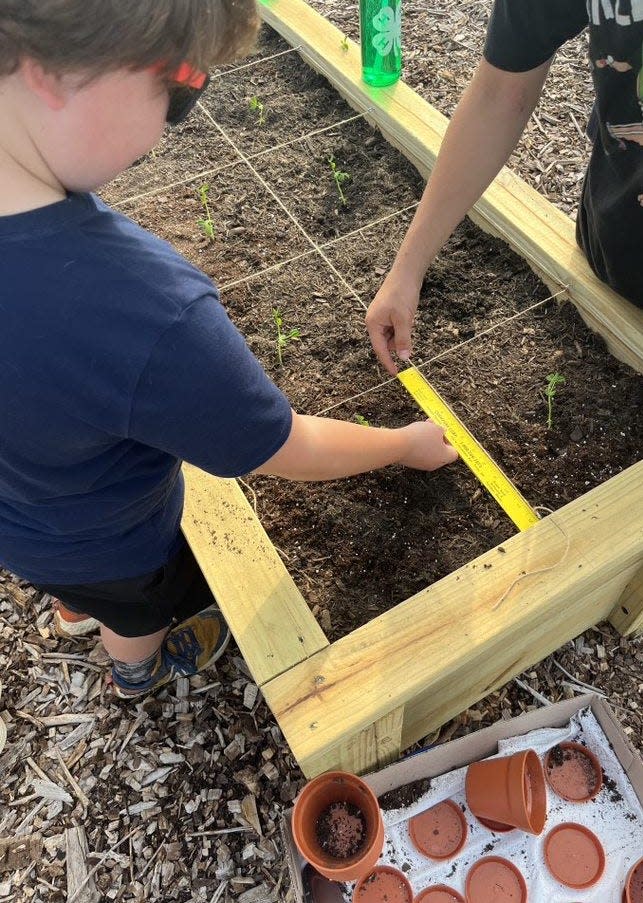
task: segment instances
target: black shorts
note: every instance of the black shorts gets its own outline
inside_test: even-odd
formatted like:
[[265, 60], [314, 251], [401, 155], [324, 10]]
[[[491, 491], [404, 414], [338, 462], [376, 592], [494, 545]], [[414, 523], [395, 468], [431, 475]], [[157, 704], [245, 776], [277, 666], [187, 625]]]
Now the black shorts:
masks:
[[166, 564], [154, 571], [137, 577], [104, 582], [69, 585], [37, 584], [37, 588], [59, 599], [72, 612], [90, 615], [122, 637], [137, 637], [152, 634], [174, 623], [178, 623], [214, 603], [214, 599], [205, 579], [187, 543], [183, 541], [180, 549]]

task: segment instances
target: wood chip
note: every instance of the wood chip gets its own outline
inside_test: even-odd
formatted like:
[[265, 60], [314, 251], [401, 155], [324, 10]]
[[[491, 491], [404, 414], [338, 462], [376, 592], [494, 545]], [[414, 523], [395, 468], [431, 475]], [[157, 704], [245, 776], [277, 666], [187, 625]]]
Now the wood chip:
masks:
[[262, 830], [257, 809], [256, 799], [253, 794], [249, 794], [241, 801], [241, 815], [247, 824], [251, 826], [256, 831], [258, 835], [262, 836]]
[[73, 798], [70, 794], [58, 785], [52, 782], [45, 781], [38, 779], [32, 781], [34, 793], [38, 796], [46, 800], [57, 800], [68, 803], [73, 803]]

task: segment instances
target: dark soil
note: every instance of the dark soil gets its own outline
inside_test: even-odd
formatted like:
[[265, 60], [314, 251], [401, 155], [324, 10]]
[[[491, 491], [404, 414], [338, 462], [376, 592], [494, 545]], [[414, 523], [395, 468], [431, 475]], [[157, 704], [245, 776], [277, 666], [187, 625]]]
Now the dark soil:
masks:
[[360, 809], [352, 803], [346, 802], [334, 802], [320, 816], [316, 826], [316, 835], [321, 848], [331, 856], [340, 859], [347, 859], [356, 854], [363, 845], [366, 835], [366, 820]]
[[615, 781], [607, 776], [603, 770], [602, 776], [604, 785], [609, 795], [611, 802], [618, 802], [622, 800], [622, 796], [618, 789]]
[[420, 798], [425, 793], [430, 789], [431, 783], [431, 779], [420, 779], [385, 793], [378, 797], [380, 808], [384, 811], [405, 808], [409, 806]]
[[560, 745], [555, 745], [552, 749], [549, 754], [549, 764], [550, 768], [547, 770], [551, 770], [551, 766], [559, 767], [562, 766], [564, 759], [563, 751]]
[[[419, 199], [423, 183], [408, 162], [360, 119], [267, 153], [262, 151], [355, 115], [326, 83], [292, 53], [215, 81], [204, 101], [209, 113], [194, 118], [175, 141], [170, 136], [154, 159], [145, 160], [105, 194], [141, 223], [169, 241], [220, 284], [223, 304], [271, 376], [301, 413], [317, 414], [332, 407], [331, 415], [394, 428], [423, 415], [398, 383], [388, 383], [370, 348], [363, 322], [364, 312], [391, 263], [413, 211], [400, 212]], [[602, 342], [585, 327], [572, 305], [558, 305], [520, 257], [466, 221], [459, 227], [425, 279], [415, 335], [415, 362], [434, 361], [424, 372], [531, 503], [556, 510], [638, 460], [643, 434], [641, 379], [608, 354]], [[461, 462], [429, 475], [397, 467], [339, 482], [301, 485], [265, 477], [250, 477], [247, 482], [261, 520], [330, 639], [336, 639], [507, 539], [516, 529]], [[140, 189], [153, 184], [155, 166], [167, 182], [185, 179], [219, 161], [219, 171], [140, 199]], [[273, 311], [279, 308], [286, 327], [299, 329], [302, 337], [286, 346], [282, 367], [277, 360]], [[209, 240], [197, 225], [203, 214], [198, 188], [207, 182], [215, 235]], [[546, 382], [552, 372], [565, 376], [554, 400], [552, 428], [547, 428]], [[350, 178], [343, 186], [348, 203], [341, 204], [328, 162], [331, 155]], [[224, 133], [252, 163], [254, 174], [243, 161], [228, 167], [233, 149]], [[248, 103], [253, 96], [262, 100], [266, 122], [260, 125]], [[263, 53], [279, 52], [287, 45], [268, 35]], [[142, 182], [132, 182], [138, 168]], [[321, 242], [323, 257], [313, 249]]]

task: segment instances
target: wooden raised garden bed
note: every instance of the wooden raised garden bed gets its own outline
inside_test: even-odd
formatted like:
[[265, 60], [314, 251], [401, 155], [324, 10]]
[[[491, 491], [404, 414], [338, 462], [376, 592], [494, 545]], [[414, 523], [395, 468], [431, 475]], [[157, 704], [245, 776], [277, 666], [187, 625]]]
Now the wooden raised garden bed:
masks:
[[[417, 345], [433, 363], [428, 376], [529, 497], [558, 510], [518, 536], [462, 465], [430, 476], [396, 469], [323, 488], [252, 477], [249, 489], [184, 465], [187, 487], [183, 529], [249, 666], [305, 775], [310, 776], [335, 766], [362, 773], [397, 757], [400, 751], [592, 625], [608, 617], [621, 632], [643, 630], [643, 463], [635, 463], [642, 422], [635, 408], [640, 382], [586, 331], [571, 308], [546, 299], [565, 293], [620, 360], [643, 371], [643, 316], [595, 279], [575, 246], [571, 220], [505, 170], [471, 213], [472, 221], [505, 240], [549, 286], [542, 286], [524, 261], [467, 223], [461, 226], [425, 284], [426, 297], [439, 300], [429, 316], [418, 320]], [[337, 405], [336, 416], [362, 415], [385, 426], [405, 422], [420, 415], [399, 384], [383, 385], [363, 328], [363, 310], [391, 260], [423, 186], [415, 171], [365, 124], [368, 119], [425, 175], [435, 158], [447, 120], [404, 85], [375, 92], [360, 81], [358, 49], [300, 0], [274, 0], [261, 6], [263, 17], [312, 67], [320, 71], [363, 117], [357, 119], [330, 88], [294, 54], [222, 76], [203, 100], [203, 116], [107, 192], [128, 213], [169, 239], [222, 285], [222, 300], [273, 377], [302, 412], [316, 413]], [[557, 409], [558, 431], [546, 432], [536, 380], [558, 366], [568, 378]], [[279, 306], [288, 326], [301, 327], [301, 341], [286, 348], [283, 367], [275, 359], [272, 311]], [[199, 187], [207, 182], [215, 233], [198, 237]], [[345, 207], [334, 193], [327, 162], [331, 154], [350, 175]], [[266, 123], [259, 125], [247, 101], [256, 95], [266, 105]], [[334, 532], [336, 545], [315, 556], [315, 541]], [[261, 55], [283, 51], [275, 40]]]

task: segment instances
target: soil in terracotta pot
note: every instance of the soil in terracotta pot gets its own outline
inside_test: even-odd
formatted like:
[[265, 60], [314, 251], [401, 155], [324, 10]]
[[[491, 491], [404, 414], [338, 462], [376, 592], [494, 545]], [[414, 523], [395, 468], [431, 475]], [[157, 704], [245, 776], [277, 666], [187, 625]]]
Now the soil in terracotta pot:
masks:
[[602, 776], [597, 772], [591, 758], [577, 747], [556, 746], [551, 750], [546, 762], [546, 773], [548, 781], [551, 787], [564, 798], [574, 800], [587, 800], [595, 793]]
[[[375, 294], [399, 246], [424, 184], [415, 169], [293, 53], [215, 80], [203, 103], [235, 146], [200, 112], [181, 131], [103, 192], [110, 202], [119, 201], [124, 212], [167, 241], [219, 283], [225, 307], [270, 375], [301, 413], [316, 414], [342, 402], [331, 414], [350, 421], [360, 416], [373, 425], [395, 427], [424, 416], [398, 383], [387, 384], [371, 350], [363, 322], [365, 307]], [[505, 244], [464, 221], [430, 269], [423, 286], [415, 333], [415, 362], [433, 360], [425, 372], [531, 503], [555, 509], [597, 486], [638, 459], [643, 428], [643, 384], [632, 371], [615, 361], [570, 306], [551, 301], [525, 312], [552, 294]], [[396, 467], [338, 482], [297, 484], [268, 477], [248, 477], [246, 491], [272, 541], [330, 641], [348, 633], [516, 533], [513, 525], [461, 462], [431, 475]], [[281, 367], [277, 359], [273, 310], [280, 308], [286, 327], [301, 329], [301, 338], [287, 347]], [[204, 235], [197, 222], [204, 217], [198, 189], [207, 182], [215, 229], [213, 239]], [[565, 376], [554, 401], [553, 426], [548, 428], [544, 389], [550, 372]], [[344, 185], [347, 203], [340, 203], [328, 163], [330, 155], [350, 178]], [[266, 121], [260, 126], [248, 105], [254, 95], [266, 105]], [[253, 157], [251, 163], [281, 203], [236, 156], [235, 147]], [[265, 55], [288, 47], [268, 31], [261, 49]], [[350, 118], [329, 130], [272, 150], [309, 132]], [[323, 243], [324, 259], [312, 251], [314, 242]]]
[[360, 809], [352, 803], [344, 802], [335, 802], [322, 812], [317, 822], [316, 829], [317, 839], [322, 849], [329, 855], [338, 859], [348, 859], [357, 853], [363, 844], [366, 836], [366, 820]]

